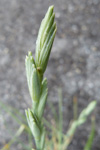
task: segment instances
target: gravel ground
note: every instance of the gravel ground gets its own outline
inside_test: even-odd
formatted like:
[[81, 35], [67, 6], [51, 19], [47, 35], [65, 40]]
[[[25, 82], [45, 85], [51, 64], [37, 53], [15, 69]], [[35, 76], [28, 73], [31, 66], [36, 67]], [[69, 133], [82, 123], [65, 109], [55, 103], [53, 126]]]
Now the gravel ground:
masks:
[[[45, 13], [50, 5], [54, 4], [55, 8], [57, 26], [58, 28], [50, 59], [47, 70], [45, 74], [48, 79], [49, 95], [49, 99], [56, 105], [58, 102], [58, 87], [62, 88], [63, 94], [64, 104], [63, 108], [64, 114], [64, 129], [68, 126], [69, 121], [72, 116], [72, 100], [74, 96], [77, 96], [79, 108], [79, 112], [91, 101], [95, 99], [98, 103], [96, 111], [96, 136], [93, 145], [93, 150], [100, 150], [100, 114], [100, 72], [100, 0], [54, 0], [56, 1], [50, 0], [0, 0], [0, 101], [1, 101], [18, 109], [24, 113], [24, 109], [31, 105], [31, 103], [29, 95], [26, 81], [24, 60], [28, 50], [30, 50], [35, 54], [35, 43], [37, 36], [40, 23], [45, 14]], [[14, 123], [8, 114], [4, 112], [2, 108], [0, 108], [1, 111], [0, 116], [0, 149], [4, 143], [6, 143], [13, 136], [9, 134], [9, 130], [12, 129], [14, 134], [17, 129], [18, 125]], [[78, 131], [76, 132], [75, 137], [69, 147], [69, 150], [82, 150], [87, 138], [87, 134], [90, 130], [90, 121], [84, 125], [80, 127]], [[20, 147], [15, 147], [11, 150], [20, 150]], [[4, 123], [4, 119], [7, 123], [7, 129]]]

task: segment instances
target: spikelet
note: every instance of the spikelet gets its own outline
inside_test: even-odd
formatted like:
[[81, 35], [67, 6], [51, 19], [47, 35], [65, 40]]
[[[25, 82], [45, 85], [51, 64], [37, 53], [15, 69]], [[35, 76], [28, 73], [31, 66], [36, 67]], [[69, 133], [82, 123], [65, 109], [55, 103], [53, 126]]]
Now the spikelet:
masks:
[[41, 24], [39, 31], [37, 40], [36, 45], [36, 54], [35, 56], [36, 60], [35, 58], [36, 62], [36, 66], [41, 69], [42, 73], [44, 73], [47, 66], [48, 61], [51, 50], [53, 43], [57, 28], [55, 21], [54, 23], [55, 14], [53, 12], [54, 7], [52, 6], [50, 7], [49, 8]]

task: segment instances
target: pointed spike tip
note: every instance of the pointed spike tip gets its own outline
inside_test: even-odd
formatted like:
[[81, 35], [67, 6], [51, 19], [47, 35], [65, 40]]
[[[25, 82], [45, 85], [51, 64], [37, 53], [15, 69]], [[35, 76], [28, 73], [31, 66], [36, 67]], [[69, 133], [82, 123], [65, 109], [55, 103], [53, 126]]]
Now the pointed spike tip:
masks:
[[49, 17], [53, 14], [54, 6], [53, 5], [49, 7], [47, 12], [46, 16], [51, 15]]
[[28, 53], [28, 56], [32, 56], [32, 52], [30, 50]]
[[52, 5], [48, 8], [51, 10], [54, 10], [54, 5]]

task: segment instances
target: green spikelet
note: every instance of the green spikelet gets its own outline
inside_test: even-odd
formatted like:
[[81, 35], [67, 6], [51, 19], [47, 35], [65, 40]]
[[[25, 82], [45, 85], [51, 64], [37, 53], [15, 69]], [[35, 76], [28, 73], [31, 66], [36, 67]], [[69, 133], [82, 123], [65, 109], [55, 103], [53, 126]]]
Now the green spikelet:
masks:
[[27, 111], [26, 109], [26, 114], [27, 120], [33, 135], [37, 141], [38, 140], [40, 139], [40, 130], [38, 126], [38, 122], [37, 122], [36, 118], [30, 109], [28, 109]]
[[40, 68], [42, 72], [43, 73], [44, 73], [47, 65], [50, 53], [53, 43], [55, 35], [57, 29], [56, 24], [54, 21], [55, 15], [53, 12], [54, 7], [53, 6], [49, 7], [49, 8], [46, 15], [45, 16], [41, 24], [40, 29], [39, 31], [37, 40], [36, 45], [36, 66]]
[[26, 71], [27, 79], [30, 95], [31, 93], [31, 88], [30, 83], [31, 85], [30, 79], [31, 81], [31, 76], [33, 69], [33, 65], [35, 64], [32, 54], [32, 52], [28, 52], [28, 57], [27, 55], [25, 61]]
[[32, 53], [30, 52], [29, 52], [27, 57], [26, 55], [25, 65], [26, 63], [26, 68], [27, 78], [29, 90], [31, 97], [33, 101], [38, 101], [40, 96], [41, 89], [40, 80], [39, 80], [37, 71], [35, 67], [35, 63], [33, 57], [32, 58]]

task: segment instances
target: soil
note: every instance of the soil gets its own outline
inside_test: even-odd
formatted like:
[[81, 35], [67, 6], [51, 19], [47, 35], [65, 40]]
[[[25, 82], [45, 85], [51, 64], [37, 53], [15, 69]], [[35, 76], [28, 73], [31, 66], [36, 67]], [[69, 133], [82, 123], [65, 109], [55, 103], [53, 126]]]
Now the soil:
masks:
[[[89, 102], [95, 99], [98, 103], [95, 113], [96, 115], [96, 134], [92, 150], [100, 150], [100, 96], [100, 0], [37, 0], [0, 0], [0, 101], [15, 108], [24, 113], [24, 109], [25, 109], [31, 106], [31, 102], [30, 97], [28, 91], [26, 80], [24, 60], [27, 53], [30, 49], [35, 55], [35, 45], [39, 27], [42, 19], [50, 5], [54, 4], [56, 16], [57, 28], [57, 32], [55, 40], [48, 65], [45, 75], [48, 79], [49, 98], [56, 107], [59, 98], [58, 93], [58, 89], [61, 88], [63, 92], [63, 101], [64, 123], [64, 131], [68, 126], [68, 122], [72, 119], [73, 115], [73, 97], [77, 97], [78, 101], [78, 111], [81, 112], [83, 108], [87, 106]], [[13, 121], [8, 113], [6, 113], [0, 106], [0, 149], [3, 144], [9, 141], [12, 136], [9, 134], [9, 130], [13, 130], [13, 135], [18, 128], [18, 124]], [[78, 129], [72, 142], [70, 145], [68, 150], [82, 150], [86, 142], [90, 129], [91, 123], [90, 120]], [[49, 106], [47, 105], [45, 113], [47, 117], [50, 115], [48, 110], [47, 110]], [[20, 146], [16, 145], [12, 150], [20, 150]], [[5, 126], [5, 120], [7, 124]], [[24, 141], [25, 139], [24, 135], [23, 137]]]

